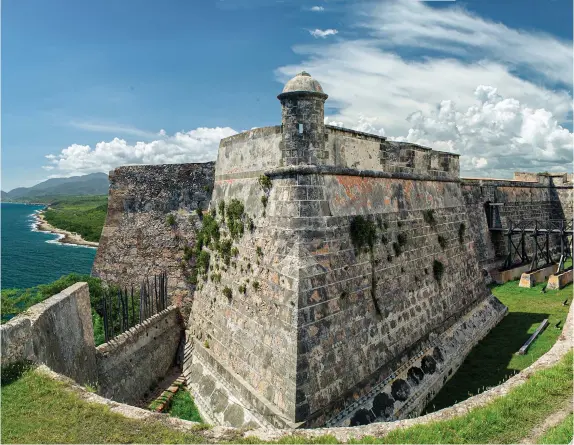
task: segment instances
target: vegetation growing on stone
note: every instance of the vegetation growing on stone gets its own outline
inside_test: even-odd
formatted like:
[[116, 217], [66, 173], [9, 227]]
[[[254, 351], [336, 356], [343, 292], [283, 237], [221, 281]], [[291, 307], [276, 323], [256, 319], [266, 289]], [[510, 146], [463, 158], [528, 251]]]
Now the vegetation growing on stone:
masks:
[[445, 249], [447, 243], [445, 238], [441, 235], [438, 235], [437, 239], [439, 244], [442, 249]]
[[245, 294], [246, 292], [246, 286], [242, 284], [242, 285], [239, 286], [238, 289], [240, 293]]
[[399, 246], [403, 247], [407, 242], [407, 237], [406, 233], [402, 232], [398, 234], [397, 239]]
[[243, 221], [244, 211], [244, 206], [242, 202], [236, 199], [232, 199], [227, 208], [227, 226], [232, 238], [236, 239], [242, 236], [244, 232], [244, 225]]
[[221, 274], [219, 273], [212, 273], [211, 276], [211, 281], [217, 284], [221, 282]]
[[195, 211], [197, 216], [200, 218], [200, 221], [203, 217], [203, 213], [201, 209], [199, 208], [198, 207]]
[[375, 242], [376, 234], [376, 227], [374, 223], [360, 215], [353, 218], [350, 225], [350, 231], [351, 241], [357, 252], [361, 251], [363, 247], [367, 247], [372, 250]]
[[396, 255], [397, 257], [401, 255], [402, 251], [400, 244], [398, 242], [394, 242], [392, 246], [395, 253], [395, 257]]
[[220, 215], [222, 221], [224, 221], [225, 217], [225, 201], [221, 200], [220, 200], [218, 204], [219, 215]]
[[166, 221], [167, 225], [171, 227], [175, 225], [176, 221], [174, 215], [172, 214], [168, 214], [166, 217]]
[[437, 260], [433, 260], [433, 275], [436, 281], [440, 284], [441, 282], [444, 271], [444, 267], [443, 263]]
[[229, 267], [231, 259], [232, 253], [232, 249], [233, 241], [230, 239], [225, 239], [220, 241], [219, 246], [218, 252], [219, 252], [225, 265]]
[[197, 258], [197, 262], [198, 270], [201, 274], [206, 274], [209, 269], [210, 256], [209, 252], [202, 250], [199, 254]]
[[261, 197], [261, 201], [264, 208], [266, 208], [268, 201], [268, 197], [266, 195], [262, 195]]
[[464, 239], [466, 228], [466, 226], [464, 222], [463, 222], [459, 224], [458, 235], [459, 242], [461, 245], [464, 241]]
[[268, 191], [270, 190], [272, 186], [272, 182], [270, 178], [268, 176], [264, 175], [260, 175], [258, 179], [258, 181], [263, 190], [267, 192]]
[[423, 218], [426, 223], [431, 225], [435, 225], [436, 224], [436, 220], [434, 215], [434, 211], [433, 209], [429, 209], [424, 211], [423, 212]]
[[229, 299], [233, 298], [232, 297], [232, 289], [227, 286], [226, 285], [222, 291], [223, 295]]
[[258, 290], [260, 286], [258, 281], [254, 281], [252, 284], [253, 288], [256, 290]]
[[[260, 246], [257, 246], [256, 248], [256, 252], [257, 256], [263, 256], [263, 252]], [[250, 266], [250, 264], [248, 264], [248, 269]]]

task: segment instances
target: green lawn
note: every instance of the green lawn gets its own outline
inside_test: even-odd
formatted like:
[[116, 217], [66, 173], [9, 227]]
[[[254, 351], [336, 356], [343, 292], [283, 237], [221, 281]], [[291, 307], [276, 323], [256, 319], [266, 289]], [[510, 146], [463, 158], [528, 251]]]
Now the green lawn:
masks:
[[2, 425], [1, 436], [1, 443], [188, 443], [195, 443], [203, 441], [201, 436], [195, 433], [183, 433], [170, 428], [158, 421], [150, 420], [142, 421], [130, 419], [112, 412], [104, 405], [86, 403], [74, 394], [65, 390], [63, 384], [34, 371], [28, 371], [18, 380], [1, 388], [2, 403], [1, 418]]
[[80, 234], [85, 240], [98, 242], [104, 225], [107, 212], [107, 196], [101, 196], [87, 196], [65, 197], [54, 200], [44, 214], [46, 221], [55, 227]]
[[[486, 388], [496, 385], [529, 366], [550, 349], [560, 334], [572, 300], [572, 284], [558, 291], [542, 292], [542, 284], [530, 289], [518, 287], [518, 282], [514, 281], [499, 285], [492, 286], [491, 291], [509, 310], [508, 314], [471, 352], [454, 376], [443, 388], [427, 408], [428, 413], [454, 404], [482, 391]], [[532, 344], [525, 355], [515, 354], [545, 318], [549, 318], [549, 326]], [[566, 306], [562, 304], [567, 298], [568, 302]], [[559, 328], [554, 327], [560, 321]]]

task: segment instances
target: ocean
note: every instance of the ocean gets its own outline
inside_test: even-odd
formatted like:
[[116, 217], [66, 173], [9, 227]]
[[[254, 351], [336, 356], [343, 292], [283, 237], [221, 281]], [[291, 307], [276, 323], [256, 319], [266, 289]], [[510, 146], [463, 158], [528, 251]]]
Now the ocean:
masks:
[[26, 288], [42, 284], [50, 283], [64, 275], [74, 272], [85, 274], [90, 273], [96, 252], [95, 248], [62, 244], [57, 242], [59, 235], [34, 231], [34, 213], [45, 207], [41, 205], [30, 205], [11, 203], [1, 203], [1, 288]]

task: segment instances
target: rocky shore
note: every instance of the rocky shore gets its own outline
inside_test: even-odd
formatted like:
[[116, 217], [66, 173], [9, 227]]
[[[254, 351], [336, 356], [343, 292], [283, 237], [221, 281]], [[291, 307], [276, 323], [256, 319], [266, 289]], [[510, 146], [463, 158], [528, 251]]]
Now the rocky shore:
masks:
[[43, 214], [43, 211], [39, 211], [36, 215], [36, 229], [39, 231], [52, 233], [60, 235], [60, 237], [57, 241], [64, 244], [78, 245], [97, 248], [100, 243], [84, 240], [79, 234], [60, 229], [53, 226], [46, 221]]

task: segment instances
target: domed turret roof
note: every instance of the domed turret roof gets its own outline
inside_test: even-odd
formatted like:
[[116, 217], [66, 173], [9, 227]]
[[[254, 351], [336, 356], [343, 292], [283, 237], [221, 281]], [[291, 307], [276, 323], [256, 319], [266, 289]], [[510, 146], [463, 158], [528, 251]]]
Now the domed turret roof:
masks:
[[283, 89], [282, 94], [296, 92], [309, 92], [314, 93], [325, 94], [321, 86], [318, 81], [313, 78], [308, 72], [302, 71], [286, 83], [285, 87]]

